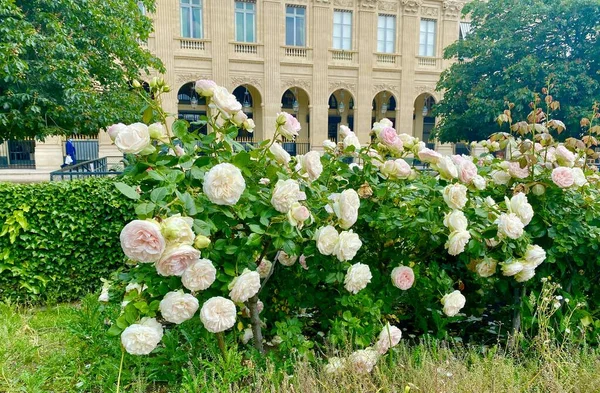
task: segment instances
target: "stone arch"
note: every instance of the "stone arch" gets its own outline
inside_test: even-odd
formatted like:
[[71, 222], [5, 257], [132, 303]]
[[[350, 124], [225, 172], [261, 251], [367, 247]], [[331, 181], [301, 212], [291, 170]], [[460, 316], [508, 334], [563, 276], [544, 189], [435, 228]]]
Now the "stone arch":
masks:
[[255, 129], [253, 133], [240, 132], [238, 135], [238, 139], [246, 141], [250, 141], [263, 139], [263, 129], [264, 107], [263, 97], [260, 90], [257, 86], [250, 84], [241, 84], [232, 89], [232, 94], [234, 94], [239, 102], [242, 103], [242, 110], [250, 118], [252, 118], [255, 124]]

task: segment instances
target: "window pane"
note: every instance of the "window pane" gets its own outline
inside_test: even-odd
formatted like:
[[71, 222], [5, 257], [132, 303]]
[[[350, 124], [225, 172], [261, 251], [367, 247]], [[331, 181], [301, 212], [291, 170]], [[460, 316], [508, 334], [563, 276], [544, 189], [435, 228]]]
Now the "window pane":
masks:
[[247, 38], [246, 42], [255, 42], [254, 37], [254, 14], [252, 13], [247, 13], [246, 16], [246, 38]]
[[245, 41], [244, 40], [244, 14], [241, 12], [236, 12], [236, 41], [241, 42]]
[[344, 38], [349, 38], [351, 35], [351, 26], [345, 25], [343, 25], [342, 34]]
[[236, 1], [235, 5], [236, 9], [244, 9], [245, 7], [243, 2]]
[[286, 17], [286, 45], [294, 45], [294, 18], [292, 17]]
[[338, 24], [334, 24], [333, 35], [335, 37], [341, 37], [342, 33], [342, 26]]
[[189, 7], [181, 7], [181, 33], [182, 37], [189, 37], [191, 36], [190, 31], [190, 11]]
[[297, 31], [296, 36], [296, 45], [299, 46], [305, 46], [305, 18], [301, 17], [296, 19], [296, 27]]
[[338, 24], [342, 22], [342, 14], [343, 13], [335, 11], [337, 12], [334, 12], [334, 24]]
[[377, 40], [381, 40], [381, 41], [385, 40], [385, 30], [384, 30], [380, 28], [377, 33]]
[[303, 7], [295, 7], [296, 13], [296, 14], [300, 16], [304, 16], [305, 14], [305, 8]]
[[192, 0], [192, 4], [196, 5], [200, 5], [200, 0]]
[[201, 38], [201, 9], [198, 7], [194, 7], [192, 11], [192, 21], [193, 25], [192, 30], [192, 36], [195, 38]]
[[351, 24], [351, 16], [352, 18], [351, 12], [343, 12], [343, 23], [346, 24]]
[[350, 50], [351, 48], [351, 39], [349, 38], [344, 38], [343, 41], [342, 49], [346, 50]]

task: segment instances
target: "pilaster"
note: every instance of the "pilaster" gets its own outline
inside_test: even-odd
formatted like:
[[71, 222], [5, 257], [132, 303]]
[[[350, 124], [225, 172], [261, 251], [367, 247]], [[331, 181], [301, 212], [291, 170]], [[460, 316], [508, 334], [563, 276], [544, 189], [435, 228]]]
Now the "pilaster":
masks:
[[[413, 96], [415, 80], [416, 56], [418, 52], [419, 36], [419, 21], [418, 16], [422, 0], [402, 0], [403, 9], [402, 34], [402, 77], [401, 90], [399, 99], [400, 113], [400, 121], [397, 123], [400, 130], [414, 136], [416, 131], [413, 128], [414, 96]], [[408, 128], [410, 124], [410, 131]]]
[[331, 29], [333, 16], [328, 0], [319, 0], [314, 3], [312, 10], [312, 20], [308, 23], [312, 23], [314, 31], [313, 54], [313, 86], [311, 100], [310, 122], [311, 132], [311, 149], [322, 149], [322, 142], [327, 138], [328, 116], [328, 101], [329, 97], [328, 86], [328, 59], [332, 33]]
[[354, 130], [362, 144], [368, 143], [370, 139], [371, 122], [372, 114], [372, 101], [373, 97], [371, 95], [373, 80], [372, 66], [377, 34], [377, 21], [375, 13], [374, 2], [366, 1], [363, 0], [358, 11], [357, 28], [360, 33], [357, 37], [357, 43], [359, 66], [357, 96], [355, 102], [355, 117]]

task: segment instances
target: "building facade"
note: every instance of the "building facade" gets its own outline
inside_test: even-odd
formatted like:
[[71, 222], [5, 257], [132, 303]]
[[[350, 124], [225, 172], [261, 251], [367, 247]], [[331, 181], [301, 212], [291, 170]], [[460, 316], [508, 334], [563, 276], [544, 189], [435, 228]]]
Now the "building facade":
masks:
[[[243, 110], [255, 120], [255, 133], [239, 136], [243, 140], [259, 141], [273, 136], [276, 115], [283, 110], [294, 114], [303, 126], [298, 141], [288, 143], [286, 148], [292, 153], [302, 153], [309, 149], [320, 149], [325, 139], [337, 140], [339, 125], [347, 125], [355, 131], [362, 142], [368, 141], [372, 123], [384, 117], [391, 119], [398, 131], [416, 136], [448, 154], [453, 146], [435, 146], [428, 136], [436, 120], [431, 115], [431, 107], [441, 98], [435, 87], [441, 73], [452, 62], [442, 58], [443, 49], [466, 34], [469, 24], [461, 20], [462, 0], [158, 0], [155, 12], [147, 15], [154, 20], [154, 32], [142, 45], [162, 60], [167, 70], [165, 79], [172, 89], [164, 98], [165, 110], [191, 122], [207, 112], [205, 102], [194, 92], [193, 83], [199, 79], [211, 79], [233, 92], [243, 104]], [[39, 157], [41, 144], [37, 143], [34, 156]], [[106, 137], [101, 135], [98, 140], [106, 142]], [[58, 159], [59, 166], [65, 152]]]

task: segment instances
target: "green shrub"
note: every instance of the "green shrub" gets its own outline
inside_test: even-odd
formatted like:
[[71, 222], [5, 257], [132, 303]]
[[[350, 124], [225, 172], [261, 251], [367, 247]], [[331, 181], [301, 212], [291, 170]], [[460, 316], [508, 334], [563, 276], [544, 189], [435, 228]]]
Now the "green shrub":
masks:
[[0, 220], [3, 224], [0, 233], [0, 299], [15, 299], [21, 301], [74, 300], [98, 286], [100, 278], [106, 277], [124, 262], [119, 240], [119, 234], [124, 224], [134, 217], [132, 203], [114, 187], [114, 180], [107, 178], [91, 178], [86, 180], [67, 182], [28, 184], [0, 184]]

